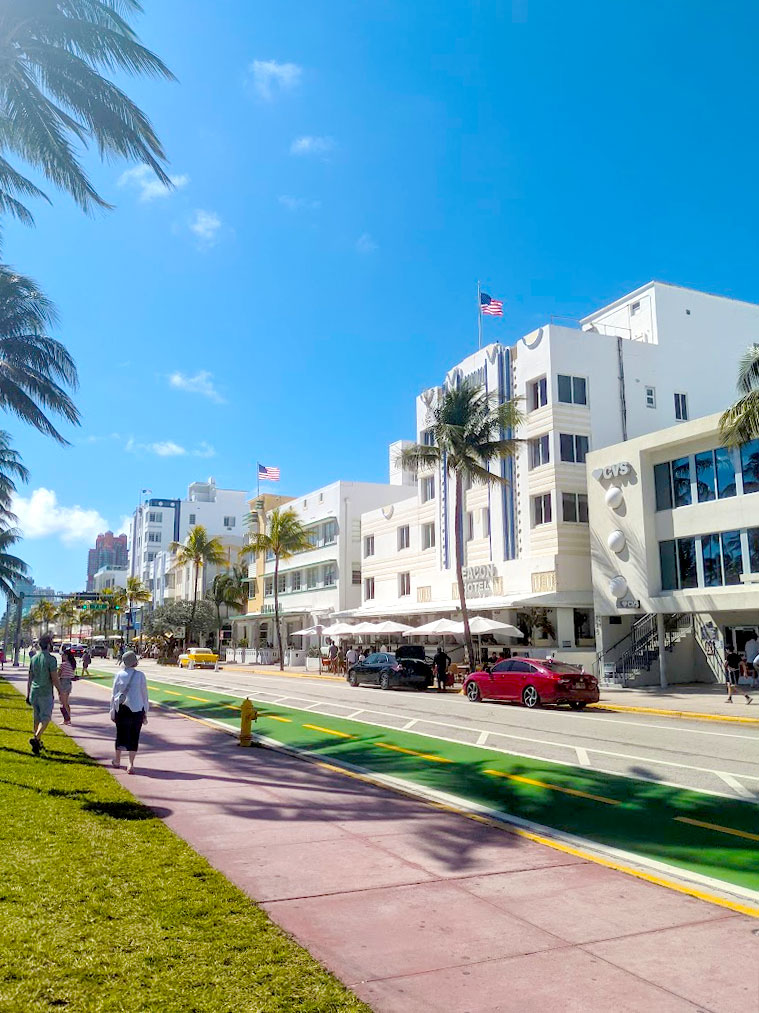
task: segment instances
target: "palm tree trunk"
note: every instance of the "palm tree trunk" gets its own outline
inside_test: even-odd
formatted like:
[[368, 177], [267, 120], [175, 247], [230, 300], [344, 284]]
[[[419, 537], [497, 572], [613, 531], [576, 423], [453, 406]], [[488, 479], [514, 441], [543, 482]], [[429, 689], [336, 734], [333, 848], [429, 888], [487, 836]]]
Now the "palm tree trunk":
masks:
[[194, 586], [193, 601], [191, 613], [189, 636], [192, 636], [196, 612], [197, 602], [199, 567], [197, 561], [194, 565]]
[[222, 626], [220, 605], [219, 601], [217, 599], [216, 603], [217, 615], [217, 653], [220, 657], [221, 646]]
[[463, 515], [463, 484], [461, 476], [457, 474], [455, 479], [456, 483], [454, 519], [455, 531], [455, 555], [457, 582], [467, 651], [471, 673], [475, 671], [476, 665], [472, 637], [470, 629], [468, 611], [466, 603], [465, 590], [462, 570], [463, 566], [462, 525]]
[[279, 660], [280, 670], [283, 671], [284, 667], [284, 663], [282, 647], [281, 630], [279, 612], [278, 583], [279, 557], [277, 554], [275, 557], [274, 582], [275, 627], [277, 638], [277, 642], [279, 653]]

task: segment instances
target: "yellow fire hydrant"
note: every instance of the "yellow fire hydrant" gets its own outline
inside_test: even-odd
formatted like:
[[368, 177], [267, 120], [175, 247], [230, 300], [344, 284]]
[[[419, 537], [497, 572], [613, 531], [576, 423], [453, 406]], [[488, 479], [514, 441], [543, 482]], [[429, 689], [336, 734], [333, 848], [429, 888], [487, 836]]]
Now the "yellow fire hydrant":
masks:
[[252, 722], [256, 721], [259, 713], [247, 697], [241, 706], [241, 725], [239, 746], [251, 746], [251, 728]]

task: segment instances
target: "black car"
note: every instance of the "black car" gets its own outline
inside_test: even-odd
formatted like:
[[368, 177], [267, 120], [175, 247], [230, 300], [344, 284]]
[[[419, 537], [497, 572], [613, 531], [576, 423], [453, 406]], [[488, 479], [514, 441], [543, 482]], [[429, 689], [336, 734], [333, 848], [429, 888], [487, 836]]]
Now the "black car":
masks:
[[395, 653], [376, 652], [369, 655], [366, 659], [351, 666], [346, 677], [349, 684], [354, 687], [364, 684], [378, 685], [385, 690], [396, 687], [409, 687], [421, 690], [427, 690], [434, 680], [431, 666], [417, 656], [409, 656], [407, 647], [402, 647]]

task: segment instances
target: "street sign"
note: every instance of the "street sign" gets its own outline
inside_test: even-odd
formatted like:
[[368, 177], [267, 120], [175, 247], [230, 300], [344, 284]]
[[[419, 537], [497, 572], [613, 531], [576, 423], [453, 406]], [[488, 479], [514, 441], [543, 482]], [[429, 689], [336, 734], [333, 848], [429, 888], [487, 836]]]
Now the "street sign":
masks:
[[82, 611], [106, 611], [108, 607], [106, 604], [97, 602], [91, 602], [82, 604]]

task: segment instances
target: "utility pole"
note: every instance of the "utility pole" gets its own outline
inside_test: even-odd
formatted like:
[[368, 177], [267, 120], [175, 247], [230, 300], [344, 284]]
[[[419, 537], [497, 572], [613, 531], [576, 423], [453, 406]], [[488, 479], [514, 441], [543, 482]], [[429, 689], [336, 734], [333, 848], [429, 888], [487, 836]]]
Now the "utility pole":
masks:
[[22, 591], [18, 596], [16, 604], [16, 625], [14, 641], [14, 654], [13, 667], [19, 667], [22, 612], [24, 596]]

